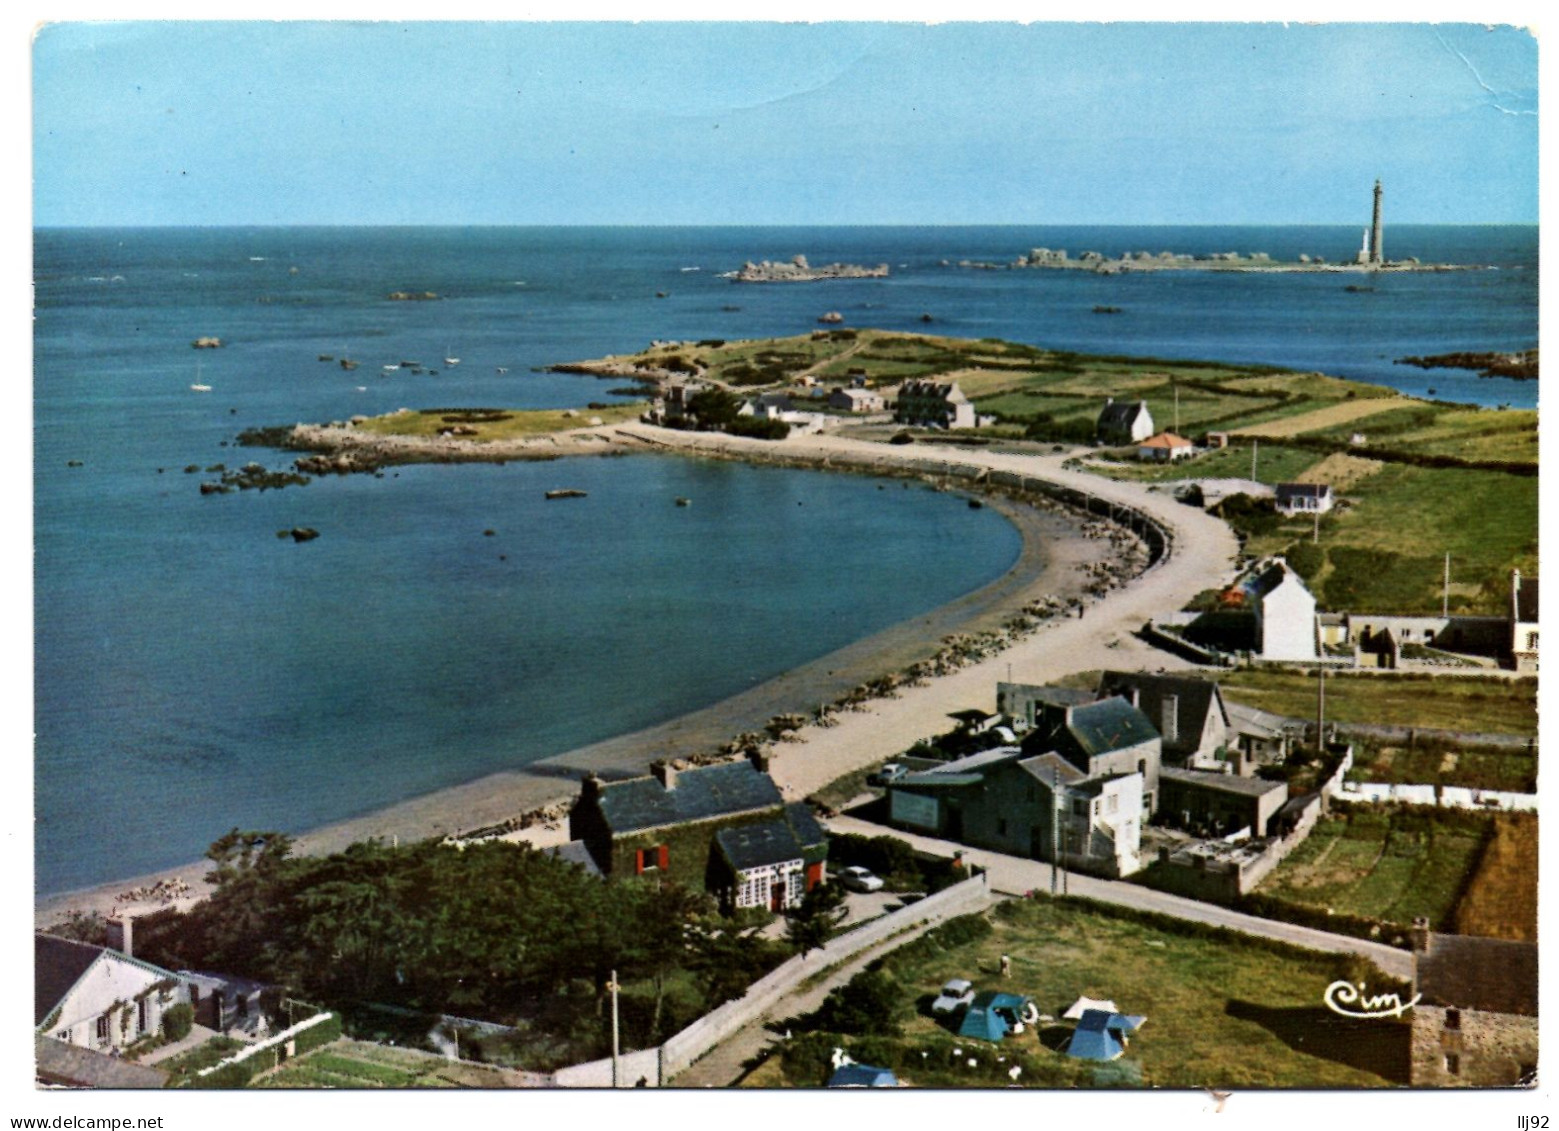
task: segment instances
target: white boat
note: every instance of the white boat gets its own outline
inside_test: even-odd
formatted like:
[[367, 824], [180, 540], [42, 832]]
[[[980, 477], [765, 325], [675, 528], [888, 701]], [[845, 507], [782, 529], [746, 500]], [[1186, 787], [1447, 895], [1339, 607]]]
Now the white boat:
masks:
[[458, 365], [461, 359], [453, 356], [446, 356], [443, 360], [446, 367], [452, 367]]
[[210, 392], [212, 388], [210, 385], [196, 383], [190, 384], [190, 390], [198, 392]]
[[382, 366], [382, 372], [387, 373], [397, 372], [401, 367], [397, 364], [387, 364]]
[[501, 375], [509, 372], [508, 367], [496, 367], [496, 373]]

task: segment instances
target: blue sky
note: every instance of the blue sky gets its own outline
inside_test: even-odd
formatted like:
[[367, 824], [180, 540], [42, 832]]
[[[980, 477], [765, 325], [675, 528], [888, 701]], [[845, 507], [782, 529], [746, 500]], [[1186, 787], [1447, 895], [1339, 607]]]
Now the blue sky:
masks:
[[1521, 29], [1447, 24], [1019, 24], [233, 23], [67, 23], [44, 28], [34, 41], [34, 216], [36, 224], [549, 224], [1364, 223], [1373, 179], [1385, 181], [1391, 223], [1537, 222], [1537, 43]]

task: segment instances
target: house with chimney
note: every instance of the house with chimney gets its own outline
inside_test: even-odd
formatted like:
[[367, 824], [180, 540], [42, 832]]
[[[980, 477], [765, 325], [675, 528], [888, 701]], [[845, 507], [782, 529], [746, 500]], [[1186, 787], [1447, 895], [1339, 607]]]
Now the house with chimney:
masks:
[[974, 406], [956, 383], [923, 379], [912, 379], [904, 382], [898, 392], [894, 414], [895, 422], [907, 425], [951, 430], [973, 428], [977, 423]]
[[103, 1053], [115, 1052], [159, 1032], [164, 1014], [175, 1005], [189, 1003], [188, 987], [178, 975], [118, 950], [39, 932], [35, 934], [35, 1028], [37, 1035]]
[[1280, 555], [1262, 561], [1249, 572], [1240, 587], [1255, 618], [1256, 651], [1261, 659], [1284, 661], [1314, 661], [1318, 656], [1318, 631], [1315, 599], [1298, 575]]
[[787, 803], [759, 760], [741, 760], [689, 767], [662, 760], [647, 775], [608, 783], [595, 774], [587, 776], [570, 815], [570, 837], [581, 842], [603, 876], [669, 879], [716, 895], [727, 909], [765, 907], [778, 913], [799, 904], [806, 891], [824, 880], [828, 838], [805, 803]]
[[1230, 747], [1235, 744], [1234, 729], [1219, 686], [1216, 682], [1192, 677], [1140, 672], [1105, 671], [1101, 677], [1096, 698], [1122, 697], [1140, 709], [1157, 728], [1161, 738], [1162, 761], [1166, 765], [1206, 769], [1220, 769], [1231, 760]]
[[1330, 512], [1334, 504], [1334, 494], [1330, 484], [1284, 483], [1276, 486], [1274, 495], [1276, 511], [1285, 516], [1324, 514]]
[[1538, 1045], [1538, 948], [1536, 943], [1431, 932], [1427, 919], [1419, 918], [1411, 929], [1414, 963], [1413, 990], [1419, 1000], [1412, 1010], [1411, 1083], [1414, 1087], [1505, 1087], [1531, 1083], [1535, 1079]]

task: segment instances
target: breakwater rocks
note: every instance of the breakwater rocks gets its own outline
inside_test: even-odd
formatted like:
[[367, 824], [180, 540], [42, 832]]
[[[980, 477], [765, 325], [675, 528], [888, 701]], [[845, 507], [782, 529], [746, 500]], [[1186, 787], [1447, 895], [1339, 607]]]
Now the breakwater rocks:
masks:
[[746, 262], [740, 270], [727, 276], [738, 282], [756, 283], [763, 282], [801, 282], [831, 279], [883, 278], [889, 276], [889, 265], [884, 263], [871, 267], [849, 264], [833, 263], [816, 267], [810, 266], [805, 255], [798, 255], [788, 262], [773, 262], [765, 260], [759, 263]]
[[228, 494], [234, 490], [257, 490], [262, 491], [294, 485], [306, 485], [309, 481], [309, 476], [292, 471], [280, 471], [268, 469], [257, 463], [249, 463], [240, 468], [222, 471], [220, 479], [201, 483], [199, 488], [202, 495]]
[[1177, 270], [1228, 271], [1259, 273], [1360, 273], [1477, 270], [1480, 265], [1426, 264], [1414, 258], [1379, 263], [1329, 262], [1323, 257], [1302, 254], [1294, 261], [1277, 260], [1262, 250], [1245, 253], [1234, 251], [1196, 254], [1138, 251], [1109, 256], [1091, 249], [1074, 258], [1064, 249], [1035, 248], [1008, 263], [962, 260], [957, 263], [958, 268], [993, 270], [1080, 270], [1109, 275], [1145, 271]]
[[1412, 365], [1423, 369], [1442, 368], [1453, 368], [1479, 371], [1480, 377], [1504, 377], [1516, 379], [1538, 379], [1538, 349], [1515, 352], [1456, 352], [1447, 354], [1426, 356], [1412, 356], [1396, 359], [1395, 364]]

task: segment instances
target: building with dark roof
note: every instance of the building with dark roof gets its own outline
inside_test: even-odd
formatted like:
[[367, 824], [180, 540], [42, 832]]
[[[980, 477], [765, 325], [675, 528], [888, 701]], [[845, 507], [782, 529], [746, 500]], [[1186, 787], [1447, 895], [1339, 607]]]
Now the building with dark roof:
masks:
[[1426, 920], [1418, 919], [1411, 932], [1414, 950], [1414, 991], [1419, 999], [1412, 1012], [1412, 1085], [1417, 1086], [1506, 1086], [1532, 1082], [1536, 1072], [1538, 1032], [1538, 948], [1536, 943], [1432, 933]]
[[1267, 837], [1273, 819], [1288, 800], [1287, 783], [1260, 778], [1169, 767], [1164, 767], [1160, 774], [1161, 791], [1160, 810], [1164, 817], [1180, 828], [1208, 837], [1227, 837], [1244, 829], [1253, 837]]
[[588, 775], [570, 817], [570, 837], [582, 842], [599, 871], [606, 876], [659, 876], [715, 893], [730, 907], [767, 906], [780, 911], [799, 902], [804, 892], [824, 878], [827, 837], [804, 803], [787, 804], [772, 779], [752, 761], [741, 760], [688, 768], [658, 762], [650, 775], [611, 783]]
[[1154, 434], [1155, 426], [1145, 400], [1133, 402], [1118, 402], [1108, 397], [1096, 423], [1096, 436], [1098, 443], [1106, 445], [1126, 445], [1145, 440]]
[[1100, 699], [1117, 696], [1127, 699], [1154, 723], [1162, 739], [1162, 759], [1165, 764], [1211, 769], [1229, 760], [1229, 747], [1233, 740], [1233, 729], [1229, 713], [1218, 684], [1213, 681], [1186, 676], [1110, 671], [1102, 674], [1097, 694]]
[[1135, 773], [1142, 774], [1143, 817], [1157, 809], [1157, 794], [1162, 742], [1160, 735], [1146, 715], [1124, 698], [1114, 696], [1086, 704], [1048, 707], [1037, 716], [1034, 728], [1023, 740], [1024, 751], [1035, 754], [1054, 751], [1089, 778]]
[[38, 1035], [89, 1049], [107, 1051], [124, 1047], [158, 1032], [164, 1013], [175, 1005], [189, 1002], [188, 989], [177, 975], [147, 962], [108, 948], [35, 932], [35, 1029]]
[[1255, 617], [1257, 652], [1263, 660], [1312, 661], [1318, 657], [1317, 639], [1316, 602], [1299, 577], [1282, 557], [1272, 557], [1260, 563], [1240, 583]]
[[169, 1076], [167, 1072], [37, 1034], [35, 1038], [35, 1075], [39, 1086], [122, 1090], [131, 1089], [159, 1089], [166, 1086]]
[[898, 392], [894, 414], [895, 422], [915, 426], [949, 429], [974, 428], [977, 422], [974, 407], [957, 383], [922, 379], [912, 379], [904, 381]]

